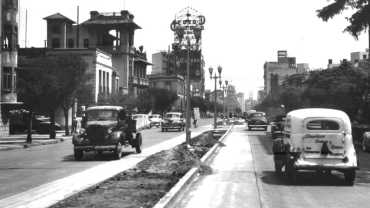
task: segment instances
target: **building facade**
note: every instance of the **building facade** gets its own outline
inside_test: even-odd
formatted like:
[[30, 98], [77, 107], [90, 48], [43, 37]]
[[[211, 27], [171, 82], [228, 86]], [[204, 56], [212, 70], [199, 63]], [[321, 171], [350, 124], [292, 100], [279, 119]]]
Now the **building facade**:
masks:
[[6, 1], [1, 1], [0, 18], [1, 25], [0, 29], [1, 37], [1, 52], [0, 65], [1, 63], [0, 78], [1, 82], [0, 87], [1, 96], [0, 131], [0, 135], [9, 135], [9, 111], [19, 104], [17, 100], [16, 85], [16, 78], [18, 63], [18, 21], [19, 23], [18, 14], [19, 4], [18, 0], [8, 0]]
[[279, 87], [288, 76], [299, 73], [306, 73], [309, 69], [309, 68], [308, 64], [296, 64], [296, 58], [294, 57], [288, 57], [287, 51], [278, 51], [278, 58], [277, 56], [278, 61], [276, 62], [266, 62], [264, 65], [264, 91], [265, 95], [273, 95], [271, 96], [278, 94]]
[[152, 74], [148, 76], [149, 78], [150, 86], [151, 88], [164, 89], [171, 91], [177, 94], [178, 98], [171, 108], [175, 111], [179, 111], [183, 112], [185, 108], [185, 97], [184, 78], [180, 75]]
[[96, 11], [91, 11], [89, 19], [80, 24], [75, 24], [75, 22], [59, 13], [54, 14], [44, 18], [47, 23], [47, 36], [46, 47], [50, 49], [66, 49], [71, 48], [98, 49], [111, 54], [112, 63], [112, 67], [116, 69], [116, 72], [119, 78], [117, 88], [120, 93], [125, 94], [133, 93], [134, 96], [137, 96], [137, 92], [142, 88], [148, 87], [149, 83], [145, 75], [138, 76], [148, 64], [146, 60], [146, 55], [138, 53], [134, 46], [134, 38], [135, 30], [142, 29], [134, 21], [134, 16], [126, 10], [120, 12], [100, 13]]

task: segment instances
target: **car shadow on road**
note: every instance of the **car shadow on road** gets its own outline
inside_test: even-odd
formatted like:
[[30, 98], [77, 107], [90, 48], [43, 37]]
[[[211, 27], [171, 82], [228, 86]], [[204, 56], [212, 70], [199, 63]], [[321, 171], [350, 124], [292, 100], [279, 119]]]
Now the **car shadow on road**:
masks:
[[[101, 154], [90, 152], [86, 153], [85, 153], [82, 159], [77, 161], [75, 159], [73, 154], [64, 156], [62, 161], [65, 162], [71, 162], [75, 161], [75, 162], [100, 161], [109, 161], [116, 160], [113, 153], [107, 152], [105, 152]], [[124, 152], [122, 153], [122, 157], [125, 157], [135, 153], [135, 152], [131, 151], [133, 152]]]
[[[260, 174], [260, 178], [263, 183], [274, 185], [282, 185], [287, 186], [285, 185], [304, 186], [349, 186], [349, 184], [345, 182], [343, 174], [338, 172], [334, 172], [328, 175], [324, 174], [319, 174], [315, 172], [309, 171], [299, 171], [296, 180], [294, 181], [290, 178], [289, 178], [283, 173], [279, 175], [272, 171], [264, 171]], [[356, 183], [360, 183], [361, 178], [356, 178]]]

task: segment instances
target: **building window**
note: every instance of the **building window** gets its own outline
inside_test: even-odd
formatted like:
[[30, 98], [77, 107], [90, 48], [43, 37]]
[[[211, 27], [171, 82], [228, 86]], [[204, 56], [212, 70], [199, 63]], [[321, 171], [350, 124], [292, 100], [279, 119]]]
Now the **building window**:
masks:
[[103, 82], [103, 92], [104, 94], [106, 89], [105, 76], [106, 74], [103, 70], [102, 74], [103, 72], [103, 78], [102, 76]]
[[103, 92], [102, 91], [102, 72], [103, 71], [99, 70], [99, 93]]
[[106, 91], [108, 95], [109, 93], [109, 74], [107, 71], [106, 80], [107, 88]]
[[51, 28], [51, 32], [54, 34], [60, 34], [61, 33], [61, 29], [60, 25], [53, 25]]
[[12, 68], [10, 67], [3, 67], [3, 72], [2, 87], [3, 91], [8, 91], [8, 92], [12, 91], [13, 83], [13, 78], [14, 80], [12, 73]]
[[52, 39], [52, 48], [60, 48], [60, 39], [59, 38], [56, 38]]
[[74, 46], [74, 40], [70, 38], [69, 40], [68, 38], [67, 47], [69, 48], [73, 48]]
[[89, 48], [89, 39], [85, 38], [87, 39], [84, 39], [83, 44], [84, 48]]

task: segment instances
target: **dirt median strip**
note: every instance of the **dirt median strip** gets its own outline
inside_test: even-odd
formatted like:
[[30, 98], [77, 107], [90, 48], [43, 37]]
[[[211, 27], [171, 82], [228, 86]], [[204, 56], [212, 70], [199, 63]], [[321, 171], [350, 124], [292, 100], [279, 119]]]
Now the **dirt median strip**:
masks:
[[52, 206], [52, 208], [79, 207], [104, 207], [115, 208], [136, 207], [151, 208], [174, 186], [178, 183], [185, 174], [195, 166], [201, 166], [200, 158], [208, 152], [215, 144], [220, 143], [218, 139], [222, 136], [213, 134], [210, 139], [209, 135], [209, 130], [192, 139], [191, 151], [185, 143], [182, 143], [169, 149], [166, 149], [151, 155], [140, 162], [134, 167], [118, 174], [108, 179], [62, 201]]
[[[198, 166], [190, 169], [169, 192], [159, 200], [153, 208], [167, 208], [171, 206], [171, 205], [181, 193], [185, 192], [186, 188], [186, 186], [190, 184], [197, 176], [199, 172], [200, 166]], [[231, 131], [233, 127], [234, 126], [230, 126], [228, 129], [215, 145], [201, 158], [201, 162], [206, 164], [219, 147], [222, 146], [224, 140]]]

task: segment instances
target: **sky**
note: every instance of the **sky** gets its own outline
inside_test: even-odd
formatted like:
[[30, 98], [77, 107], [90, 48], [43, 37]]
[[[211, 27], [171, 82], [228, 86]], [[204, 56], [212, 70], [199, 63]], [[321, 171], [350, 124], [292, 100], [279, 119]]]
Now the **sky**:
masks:
[[288, 50], [288, 56], [296, 57], [298, 63], [308, 63], [311, 69], [325, 68], [329, 59], [333, 59], [334, 63], [339, 62], [342, 58], [350, 59], [350, 52], [365, 51], [368, 45], [367, 34], [362, 34], [357, 41], [348, 33], [342, 32], [348, 23], [345, 18], [351, 15], [350, 11], [345, 12], [327, 22], [323, 21], [317, 17], [316, 10], [333, 1], [321, 0], [265, 0], [261, 1], [241, 0], [230, 0], [226, 1], [214, 0], [74, 0], [20, 0], [20, 46], [25, 47], [25, 16], [27, 9], [27, 47], [43, 47], [46, 36], [46, 22], [42, 18], [58, 12], [76, 21], [77, 17], [77, 6], [80, 6], [80, 22], [88, 20], [90, 11], [95, 10], [101, 12], [116, 12], [126, 9], [135, 16], [134, 21], [143, 28], [135, 32], [135, 46], [143, 45], [150, 61], [151, 54], [168, 49], [174, 38], [173, 33], [170, 29], [170, 25], [176, 14], [182, 9], [189, 6], [195, 9], [206, 17], [205, 29], [202, 35], [202, 49], [205, 60], [206, 80], [206, 89], [213, 89], [213, 80], [209, 79], [208, 67], [223, 66], [222, 79], [236, 86], [237, 92], [243, 92], [248, 96], [251, 92], [256, 98], [257, 91], [263, 87], [263, 64], [267, 61], [277, 61], [277, 50]]

